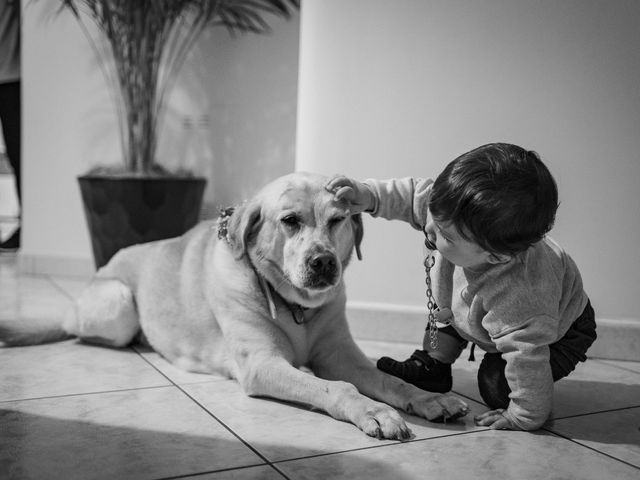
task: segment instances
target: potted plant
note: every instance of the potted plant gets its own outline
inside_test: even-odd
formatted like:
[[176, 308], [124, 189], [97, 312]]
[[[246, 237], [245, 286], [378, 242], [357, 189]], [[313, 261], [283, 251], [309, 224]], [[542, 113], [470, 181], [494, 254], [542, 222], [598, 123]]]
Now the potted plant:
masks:
[[[123, 162], [118, 168], [96, 168], [78, 178], [89, 229], [96, 268], [105, 264], [118, 249], [130, 245], [180, 235], [197, 223], [206, 180], [183, 171], [168, 171], [156, 162], [157, 140], [168, 96], [176, 81], [177, 75], [190, 51], [205, 29], [224, 26], [231, 34], [269, 32], [268, 16], [289, 18], [293, 10], [299, 9], [299, 0], [61, 0], [61, 10], [68, 10], [77, 18], [89, 40], [112, 91], [117, 107]], [[100, 37], [94, 38], [84, 23], [88, 20], [94, 23]]]

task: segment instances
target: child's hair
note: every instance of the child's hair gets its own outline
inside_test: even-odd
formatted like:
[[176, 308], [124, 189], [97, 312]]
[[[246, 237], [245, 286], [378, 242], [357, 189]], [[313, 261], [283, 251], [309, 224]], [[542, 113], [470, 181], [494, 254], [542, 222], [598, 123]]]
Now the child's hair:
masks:
[[477, 243], [488, 252], [511, 255], [523, 251], [542, 238], [553, 226], [558, 205], [558, 191], [554, 178], [535, 152], [526, 150], [518, 146], [504, 143], [494, 143], [482, 146], [462, 155], [449, 163], [433, 184], [429, 205], [429, 210], [437, 222], [453, 223], [463, 238]]

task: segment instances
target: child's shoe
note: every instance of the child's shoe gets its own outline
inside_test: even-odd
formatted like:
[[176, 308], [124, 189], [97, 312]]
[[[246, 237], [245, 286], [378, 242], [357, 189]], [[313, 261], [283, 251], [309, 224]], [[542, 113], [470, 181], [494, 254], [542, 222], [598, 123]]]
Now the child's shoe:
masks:
[[397, 377], [421, 389], [432, 392], [444, 393], [450, 391], [452, 387], [451, 365], [439, 362], [431, 357], [426, 351], [416, 350], [409, 359], [402, 362], [397, 361], [389, 357], [381, 357], [377, 363], [377, 368], [384, 372]]

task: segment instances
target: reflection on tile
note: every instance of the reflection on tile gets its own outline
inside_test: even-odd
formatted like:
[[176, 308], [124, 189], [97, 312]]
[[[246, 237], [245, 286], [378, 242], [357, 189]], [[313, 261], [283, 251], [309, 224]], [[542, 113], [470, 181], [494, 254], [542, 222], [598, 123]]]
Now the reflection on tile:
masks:
[[70, 298], [74, 299], [77, 298], [88, 285], [90, 281], [90, 278], [85, 278], [64, 277], [54, 276], [56, 277], [51, 277], [51, 281], [62, 291]]
[[147, 361], [173, 382], [179, 385], [222, 380], [227, 380], [227, 378], [219, 375], [195, 373], [180, 369], [172, 364], [159, 354], [150, 348], [136, 345], [133, 348]]
[[545, 480], [552, 478], [567, 480], [601, 480], [605, 479], [632, 480], [638, 479], [638, 470], [626, 464], [589, 450], [572, 442], [550, 434], [538, 434], [523, 432], [493, 431], [483, 431], [474, 433], [386, 446], [279, 463], [278, 467], [288, 476], [299, 480], [325, 478], [359, 480], [369, 480], [373, 478], [401, 480], [421, 480], [428, 478], [454, 480], [505, 478], [510, 479]]
[[11, 478], [34, 479], [154, 479], [265, 463], [215, 420], [174, 387], [164, 388], [4, 403], [0, 405], [0, 465]]
[[634, 465], [640, 467], [640, 408], [635, 408], [575, 417], [553, 421], [548, 429], [570, 438], [577, 442], [588, 446]]
[[0, 278], [0, 320], [19, 321], [23, 319], [51, 320], [56, 321], [61, 319], [71, 304], [70, 299], [45, 278], [24, 276], [15, 278], [7, 278], [3, 274]]
[[62, 342], [36, 346], [5, 348], [0, 348], [0, 386], [0, 401], [62, 395], [167, 385], [168, 381], [134, 352], [129, 349], [114, 349], [84, 344], [73, 339]]
[[258, 466], [256, 467], [251, 467], [207, 474], [203, 475], [183, 477], [186, 480], [190, 479], [197, 480], [282, 480], [287, 478], [275, 470], [275, 467], [267, 466]]
[[[351, 423], [338, 421], [319, 411], [313, 411], [306, 407], [269, 399], [247, 397], [236, 381], [221, 381], [210, 383], [187, 385], [183, 388], [209, 411], [214, 412], [217, 418], [257, 449], [269, 460], [279, 460], [339, 451], [347, 449], [377, 446], [396, 442], [389, 440], [381, 440], [367, 436]], [[483, 411], [483, 407], [470, 401], [471, 412], [464, 418], [448, 424], [433, 423], [413, 416], [402, 414], [416, 438], [426, 438], [482, 429], [473, 425], [473, 416]]]

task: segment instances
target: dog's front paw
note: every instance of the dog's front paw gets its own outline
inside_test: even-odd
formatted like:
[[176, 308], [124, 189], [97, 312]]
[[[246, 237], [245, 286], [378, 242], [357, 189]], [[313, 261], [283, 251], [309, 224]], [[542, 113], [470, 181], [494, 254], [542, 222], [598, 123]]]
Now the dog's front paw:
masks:
[[469, 412], [469, 407], [464, 401], [456, 397], [449, 395], [433, 394], [425, 393], [424, 395], [413, 399], [407, 406], [407, 412], [413, 414], [423, 417], [434, 422], [444, 422], [451, 421], [464, 416]]
[[377, 404], [368, 408], [360, 414], [356, 415], [354, 422], [358, 427], [368, 435], [374, 437], [381, 439], [390, 439], [405, 440], [411, 437], [411, 431], [407, 426], [404, 420], [396, 410], [384, 404]]

